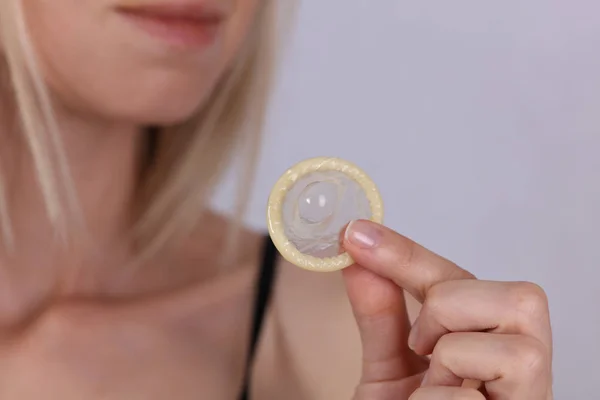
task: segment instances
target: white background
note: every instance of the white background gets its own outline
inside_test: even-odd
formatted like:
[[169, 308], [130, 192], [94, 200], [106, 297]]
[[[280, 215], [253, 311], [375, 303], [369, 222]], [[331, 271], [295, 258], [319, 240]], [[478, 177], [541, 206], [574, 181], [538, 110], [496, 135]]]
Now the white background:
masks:
[[[600, 356], [600, 245], [600, 4], [595, 0], [429, 0], [303, 0], [297, 18], [298, 29], [288, 48], [274, 99], [256, 192], [250, 205], [249, 223], [258, 228], [265, 228], [265, 203], [272, 184], [287, 167], [301, 159], [322, 155], [344, 157], [365, 168], [380, 187], [385, 202], [387, 224], [486, 279], [535, 281], [547, 289], [551, 302], [555, 339], [555, 364], [556, 400], [583, 400], [600, 398], [597, 390]], [[226, 183], [216, 199], [226, 209], [231, 188]]]

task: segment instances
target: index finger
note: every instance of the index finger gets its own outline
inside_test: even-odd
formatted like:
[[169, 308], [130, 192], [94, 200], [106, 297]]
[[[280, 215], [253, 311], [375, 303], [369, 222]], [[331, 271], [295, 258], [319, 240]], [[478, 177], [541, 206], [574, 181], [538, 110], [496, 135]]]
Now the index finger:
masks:
[[365, 220], [358, 220], [350, 223], [347, 227], [344, 235], [343, 246], [356, 263], [392, 281], [406, 290], [414, 297], [422, 303], [426, 297], [428, 290], [433, 286], [444, 281], [476, 278], [472, 274], [453, 263], [394, 231], [377, 223]]

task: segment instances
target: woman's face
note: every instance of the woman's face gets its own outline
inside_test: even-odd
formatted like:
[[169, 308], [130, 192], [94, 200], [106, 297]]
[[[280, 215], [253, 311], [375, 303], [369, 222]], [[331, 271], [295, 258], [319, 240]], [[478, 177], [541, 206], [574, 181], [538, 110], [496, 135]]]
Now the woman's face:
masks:
[[26, 20], [46, 81], [51, 89], [67, 107], [99, 118], [138, 124], [167, 124], [179, 122], [189, 117], [209, 94], [240, 48], [250, 29], [262, 0], [14, 0], [22, 2]]

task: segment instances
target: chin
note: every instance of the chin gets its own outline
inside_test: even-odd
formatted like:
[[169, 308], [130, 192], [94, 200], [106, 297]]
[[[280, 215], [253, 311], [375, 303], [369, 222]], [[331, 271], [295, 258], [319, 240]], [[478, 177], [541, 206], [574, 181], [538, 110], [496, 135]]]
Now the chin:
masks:
[[155, 108], [155, 109], [146, 110], [141, 110], [136, 113], [131, 114], [129, 119], [139, 125], [168, 126], [178, 125], [187, 121], [190, 119], [199, 111], [201, 104], [199, 103], [194, 105], [183, 105], [180, 107], [173, 107], [173, 104]]
[[[136, 92], [136, 96], [122, 96], [123, 92], [116, 93], [111, 92], [110, 97], [115, 100], [112, 104], [118, 104], [121, 110], [126, 110], [128, 115], [135, 121], [144, 125], [151, 125], [168, 126], [181, 124], [196, 115], [207, 103], [214, 91], [218, 81], [217, 76], [203, 76], [202, 79], [190, 78], [188, 74], [182, 73], [180, 74], [154, 77], [154, 79], [148, 79], [137, 82], [129, 86], [131, 94]], [[125, 101], [117, 99], [124, 97]]]
[[[172, 99], [168, 97], [148, 101], [147, 96], [145, 101], [123, 101], [123, 99], [115, 99], [109, 102], [105, 101], [100, 103], [92, 104], [88, 111], [106, 121], [120, 121], [127, 124], [142, 126], [171, 126], [178, 125], [187, 121], [196, 115], [205, 103], [205, 99], [178, 97]], [[135, 95], [128, 98], [135, 99]], [[144, 97], [140, 95], [139, 99]]]

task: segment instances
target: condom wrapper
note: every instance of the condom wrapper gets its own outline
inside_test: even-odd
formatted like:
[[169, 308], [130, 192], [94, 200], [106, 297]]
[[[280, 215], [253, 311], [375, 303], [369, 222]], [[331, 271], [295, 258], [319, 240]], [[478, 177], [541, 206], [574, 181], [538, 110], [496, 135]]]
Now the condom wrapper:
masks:
[[270, 235], [277, 249], [286, 260], [299, 267], [313, 271], [326, 272], [340, 270], [354, 263], [351, 257], [340, 249], [340, 233], [351, 220], [366, 219], [379, 223], [383, 223], [383, 207], [380, 194], [376, 186], [363, 170], [351, 163], [338, 158], [320, 157], [302, 161], [286, 171], [275, 184], [269, 197], [267, 211], [267, 222]]

